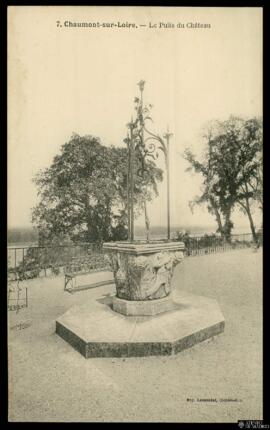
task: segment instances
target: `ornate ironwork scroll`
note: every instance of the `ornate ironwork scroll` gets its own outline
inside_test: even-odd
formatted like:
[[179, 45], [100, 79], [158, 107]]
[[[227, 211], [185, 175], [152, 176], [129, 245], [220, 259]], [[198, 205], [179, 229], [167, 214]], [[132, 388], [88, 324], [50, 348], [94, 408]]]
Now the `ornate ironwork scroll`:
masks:
[[136, 116], [135, 120], [131, 119], [131, 123], [127, 124], [128, 130], [127, 137], [123, 140], [126, 142], [128, 151], [127, 174], [127, 201], [128, 223], [128, 240], [132, 242], [134, 239], [134, 158], [136, 154], [139, 157], [141, 162], [141, 166], [137, 172], [142, 177], [147, 170], [146, 163], [147, 156], [156, 159], [160, 150], [164, 153], [167, 177], [167, 239], [170, 240], [170, 185], [169, 150], [169, 141], [172, 135], [167, 127], [167, 131], [161, 138], [161, 136], [150, 131], [146, 125], [146, 121], [152, 121], [150, 114], [151, 105], [144, 105], [143, 96], [145, 81], [141, 80], [138, 84], [140, 92], [140, 98], [136, 97], [134, 101], [135, 105]]

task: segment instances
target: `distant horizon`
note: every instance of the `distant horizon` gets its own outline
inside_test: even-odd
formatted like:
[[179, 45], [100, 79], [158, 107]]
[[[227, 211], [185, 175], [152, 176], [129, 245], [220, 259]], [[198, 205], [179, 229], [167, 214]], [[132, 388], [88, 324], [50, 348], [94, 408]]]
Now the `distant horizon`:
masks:
[[[214, 224], [206, 224], [202, 225], [181, 223], [183, 224], [171, 224], [171, 232], [176, 229], [185, 230], [201, 230], [206, 232], [210, 230], [210, 229], [216, 231], [218, 226]], [[13, 230], [20, 230], [37, 231], [37, 227], [29, 225], [18, 225], [16, 226], [8, 226], [7, 232], [11, 232]], [[246, 224], [238, 224], [233, 227], [231, 232], [244, 229], [250, 232], [250, 226]], [[150, 226], [150, 234], [152, 229], [160, 229], [166, 231], [167, 229], [167, 224], [154, 224]], [[145, 226], [143, 224], [135, 225], [135, 234], [140, 232], [140, 231], [145, 229]], [[259, 223], [256, 223], [255, 227], [260, 229]]]
[[[198, 228], [216, 228], [218, 227], [214, 224], [216, 223], [210, 224], [202, 224], [200, 225], [195, 223], [193, 224], [188, 224], [184, 222], [183, 223], [175, 224], [171, 224], [171, 228], [179, 227]], [[16, 225], [8, 225], [8, 230], [15, 229], [36, 229], [38, 228], [29, 224], [25, 224], [19, 225], [20, 224]], [[149, 229], [157, 227], [167, 228], [166, 224], [151, 224]], [[136, 226], [135, 224], [135, 229], [138, 228], [145, 228], [145, 224], [137, 224]], [[243, 227], [243, 228], [247, 226], [245, 222], [240, 224], [236, 227]]]
[[[7, 244], [8, 248], [34, 246], [38, 245], [38, 231], [33, 227], [29, 226], [27, 227], [9, 227], [7, 234]], [[191, 226], [189, 225], [171, 225], [171, 239], [175, 239], [176, 232], [182, 233], [187, 232], [192, 237], [200, 237], [207, 235], [217, 234], [217, 226], [211, 225], [205, 226], [195, 225]], [[150, 239], [157, 240], [167, 238], [167, 225], [153, 225], [150, 229]], [[232, 229], [231, 235], [235, 235], [252, 234], [249, 227], [245, 225], [240, 226], [238, 225]], [[145, 226], [139, 225], [135, 227], [135, 240], [141, 240], [145, 239]], [[256, 224], [256, 230], [259, 230], [260, 226]]]

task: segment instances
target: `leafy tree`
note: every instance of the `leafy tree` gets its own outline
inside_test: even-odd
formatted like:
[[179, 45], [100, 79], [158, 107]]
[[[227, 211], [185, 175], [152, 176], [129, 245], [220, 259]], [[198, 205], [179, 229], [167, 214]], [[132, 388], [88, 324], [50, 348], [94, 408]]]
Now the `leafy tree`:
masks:
[[238, 160], [239, 158], [238, 167], [238, 175], [241, 180], [237, 202], [241, 209], [248, 217], [252, 234], [255, 241], [256, 239], [256, 232], [252, 214], [252, 208], [256, 202], [263, 210], [262, 187], [262, 120], [257, 118], [253, 118], [243, 122], [240, 132], [241, 134], [241, 145], [239, 149]]
[[[60, 154], [55, 156], [51, 166], [38, 173], [34, 180], [38, 188], [38, 193], [40, 200], [39, 204], [33, 209], [32, 220], [37, 227], [39, 234], [39, 243], [43, 244], [55, 242], [59, 243], [74, 242], [92, 242], [125, 239], [127, 234], [127, 217], [126, 213], [127, 195], [126, 187], [127, 171], [127, 148], [106, 147], [101, 144], [98, 138], [90, 136], [80, 136], [74, 133], [70, 140], [62, 146]], [[162, 172], [152, 161], [149, 165], [149, 183], [151, 198], [157, 193], [156, 182], [162, 180]], [[140, 177], [136, 175], [135, 202], [138, 214], [141, 210], [140, 201], [143, 190]]]
[[218, 226], [217, 231], [228, 240], [230, 239], [231, 231], [233, 224], [231, 220], [231, 215], [235, 205], [239, 205], [249, 218], [251, 229], [255, 240], [256, 234], [251, 212], [251, 205], [260, 195], [260, 180], [259, 176], [261, 165], [262, 134], [261, 132], [262, 124], [261, 120], [255, 118], [247, 120], [231, 116], [227, 121], [214, 121], [207, 126], [204, 136], [206, 143], [206, 147], [203, 160], [199, 162], [189, 149], [185, 150], [184, 157], [190, 164], [189, 170], [193, 169], [196, 172], [200, 173], [203, 177], [202, 194], [194, 199], [191, 203], [192, 209], [195, 204], [201, 204], [206, 203], [209, 212], [215, 215]]

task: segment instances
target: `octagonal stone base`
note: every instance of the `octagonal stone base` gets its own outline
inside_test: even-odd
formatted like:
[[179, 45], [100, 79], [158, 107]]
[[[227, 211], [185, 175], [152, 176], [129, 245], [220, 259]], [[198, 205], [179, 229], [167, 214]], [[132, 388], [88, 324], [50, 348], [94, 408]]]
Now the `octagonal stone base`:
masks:
[[56, 333], [66, 341], [86, 358], [99, 357], [130, 357], [162, 355], [172, 355], [223, 332], [225, 325], [224, 318], [216, 301], [205, 297], [192, 295], [183, 295], [175, 300], [175, 309], [153, 316], [124, 316], [112, 310], [112, 297], [107, 298], [106, 304], [101, 300], [93, 307], [86, 303], [82, 305], [73, 307], [56, 321]]

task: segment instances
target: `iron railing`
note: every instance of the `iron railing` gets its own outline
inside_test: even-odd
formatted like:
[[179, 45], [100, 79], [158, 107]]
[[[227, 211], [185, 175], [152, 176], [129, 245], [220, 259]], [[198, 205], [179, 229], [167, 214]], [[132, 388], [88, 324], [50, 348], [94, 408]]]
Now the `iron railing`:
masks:
[[[8, 247], [8, 272], [9, 280], [22, 279], [29, 279], [46, 276], [65, 274], [65, 268], [72, 264], [87, 266], [90, 272], [105, 270], [109, 268], [108, 262], [102, 249], [102, 244], [98, 243], [88, 243], [86, 244], [61, 246], [33, 247]], [[187, 256], [201, 255], [232, 250], [236, 249], [262, 245], [262, 233], [258, 234], [256, 244], [250, 233], [244, 234], [232, 235], [229, 241], [219, 236], [213, 235], [196, 236], [182, 235], [174, 240], [182, 240], [185, 244]]]
[[102, 244], [96, 243], [88, 243], [86, 244], [75, 245], [51, 246], [43, 247], [39, 246], [27, 247], [8, 247], [8, 274], [9, 280], [14, 280], [19, 277], [21, 280], [53, 275], [58, 275], [64, 273], [65, 267], [73, 263], [80, 264], [80, 262], [85, 265], [87, 260], [89, 271], [94, 271], [101, 270], [108, 267], [108, 263], [102, 251]]
[[27, 287], [22, 288], [20, 284], [20, 283], [19, 279], [17, 279], [13, 281], [8, 283], [8, 310], [11, 311], [16, 311], [16, 313], [18, 313], [20, 309], [29, 307], [28, 306], [28, 291]]
[[229, 240], [227, 240], [221, 236], [211, 235], [198, 236], [194, 237], [188, 235], [184, 235], [178, 238], [184, 242], [186, 248], [185, 252], [187, 256], [203, 255], [208, 254], [227, 251], [235, 249], [239, 249], [248, 247], [252, 246], [259, 247], [262, 243], [262, 233], [257, 234], [256, 242], [251, 234], [247, 233], [245, 234], [236, 234], [230, 236]]

